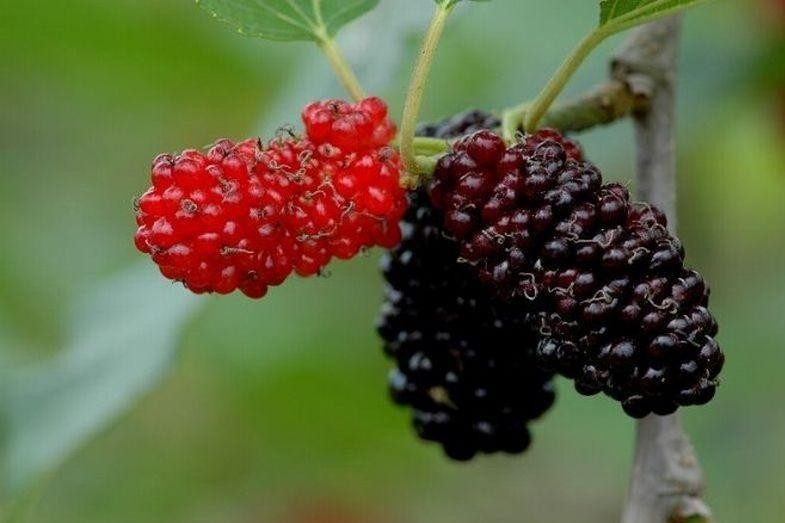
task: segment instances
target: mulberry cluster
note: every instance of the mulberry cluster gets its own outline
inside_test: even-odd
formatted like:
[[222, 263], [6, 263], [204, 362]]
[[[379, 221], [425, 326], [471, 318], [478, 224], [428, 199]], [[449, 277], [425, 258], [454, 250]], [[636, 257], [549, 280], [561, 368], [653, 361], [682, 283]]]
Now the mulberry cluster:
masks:
[[628, 190], [617, 184], [602, 185], [600, 170], [584, 159], [578, 145], [548, 129], [526, 137], [508, 149], [496, 134], [482, 130], [455, 143], [453, 151], [440, 160], [431, 187], [431, 200], [444, 214], [444, 227], [460, 244], [460, 257], [502, 300], [518, 304], [518, 309], [538, 313], [535, 327], [542, 336], [537, 353], [539, 363], [575, 380], [579, 393], [592, 394], [602, 391], [621, 402], [627, 414], [640, 418], [651, 412], [667, 415], [681, 406], [706, 403], [713, 397], [724, 358], [714, 338], [718, 326], [706, 307], [709, 291], [699, 274], [684, 268], [684, 251], [679, 241], [668, 232], [664, 214], [652, 206], [630, 202]]
[[283, 135], [265, 145], [255, 138], [237, 144], [221, 139], [206, 153], [190, 149], [178, 155], [161, 155], [152, 163], [152, 187], [137, 200], [135, 246], [151, 256], [165, 277], [183, 282], [193, 292], [229, 293], [238, 289], [254, 299], [264, 296], [269, 286], [280, 285], [293, 271], [305, 277], [319, 272], [334, 256], [345, 260], [356, 255], [360, 249], [373, 246], [393, 247], [400, 239], [399, 221], [406, 209], [406, 193], [399, 187], [400, 163], [397, 153], [388, 146], [395, 134], [395, 126], [387, 117], [387, 106], [375, 97], [353, 104], [333, 100], [311, 104], [304, 109], [305, 136]]
[[528, 447], [530, 439], [527, 423], [543, 414], [552, 404], [555, 397], [550, 372], [539, 370], [533, 356], [537, 343], [527, 320], [516, 309], [494, 299], [483, 285], [473, 279], [470, 268], [457, 262], [457, 244], [443, 235], [438, 213], [432, 209], [423, 193], [415, 193], [405, 220], [403, 243], [396, 249], [384, 257], [383, 266], [387, 287], [378, 329], [385, 343], [383, 350], [396, 361], [397, 367], [390, 375], [390, 391], [395, 402], [412, 407], [414, 425], [421, 439], [439, 442], [450, 458], [467, 461], [478, 452], [497, 452], [520, 453]]

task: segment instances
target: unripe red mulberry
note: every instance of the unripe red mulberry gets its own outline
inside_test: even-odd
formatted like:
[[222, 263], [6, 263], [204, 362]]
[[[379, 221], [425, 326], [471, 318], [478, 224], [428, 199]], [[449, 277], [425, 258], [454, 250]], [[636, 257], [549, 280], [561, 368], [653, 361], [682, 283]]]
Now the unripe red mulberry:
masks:
[[328, 144], [346, 152], [373, 149], [388, 146], [395, 136], [396, 132], [395, 125], [387, 118], [388, 112], [387, 106], [380, 98], [369, 98], [355, 104], [339, 100], [330, 100], [313, 102], [305, 107], [302, 112], [302, 117], [309, 140], [318, 146]]
[[268, 287], [281, 284], [293, 271], [303, 276], [316, 274], [334, 257], [349, 259], [363, 248], [374, 246], [393, 247], [400, 239], [399, 221], [406, 209], [405, 192], [399, 187], [400, 161], [396, 152], [387, 145], [396, 131], [381, 100], [371, 98], [354, 105], [332, 100], [312, 105], [304, 110], [305, 137], [281, 136], [264, 145], [255, 139], [235, 144], [225, 139], [218, 142], [206, 153], [190, 150], [178, 155], [160, 155], [152, 165], [152, 187], [137, 201], [137, 231], [134, 242], [141, 252], [149, 253], [167, 278], [183, 282], [191, 291], [229, 293], [238, 288], [250, 297], [263, 297]]

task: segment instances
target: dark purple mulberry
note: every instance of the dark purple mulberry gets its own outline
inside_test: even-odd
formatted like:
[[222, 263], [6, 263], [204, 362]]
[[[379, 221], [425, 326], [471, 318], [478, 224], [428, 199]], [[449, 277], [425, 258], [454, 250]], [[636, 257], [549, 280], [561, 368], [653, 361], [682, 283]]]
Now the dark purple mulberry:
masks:
[[707, 309], [708, 288], [699, 274], [684, 268], [684, 251], [679, 241], [668, 232], [664, 214], [651, 205], [630, 202], [629, 191], [619, 184], [602, 185], [602, 176], [595, 166], [584, 160], [579, 145], [547, 129], [526, 137], [510, 148], [493, 132], [481, 131], [458, 141], [451, 152], [440, 160], [430, 188], [431, 202], [443, 212], [445, 229], [460, 243], [460, 257], [498, 296], [525, 313], [538, 311], [536, 326], [542, 337], [536, 354], [542, 365], [575, 380], [577, 390], [585, 395], [603, 391], [621, 402], [627, 413], [638, 418], [649, 413], [668, 414], [681, 405], [704, 404], [713, 397], [724, 358], [714, 338], [718, 326]]

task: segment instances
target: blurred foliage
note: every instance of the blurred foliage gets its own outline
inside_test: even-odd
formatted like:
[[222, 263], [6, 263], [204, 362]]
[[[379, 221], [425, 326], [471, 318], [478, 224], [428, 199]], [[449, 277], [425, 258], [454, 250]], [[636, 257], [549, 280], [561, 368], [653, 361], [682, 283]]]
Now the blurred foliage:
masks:
[[133, 270], [118, 275], [91, 292], [86, 292], [73, 307], [74, 312], [69, 321], [68, 344], [53, 357], [34, 367], [14, 370], [3, 382], [4, 389], [0, 403], [0, 414], [7, 424], [4, 444], [2, 479], [10, 495], [24, 494], [38, 479], [50, 473], [72, 452], [106, 423], [132, 405], [133, 401], [156, 384], [170, 366], [184, 322], [192, 316], [199, 302], [195, 297], [175, 290], [158, 276], [138, 264]]
[[[220, 136], [240, 137], [295, 121], [304, 100], [341, 93], [311, 47], [246, 40], [209, 19], [188, 0], [0, 0], [0, 101], [0, 236], [0, 390], [7, 405], [15, 376], [68, 359], [70, 342], [106, 327], [113, 336], [147, 325], [136, 344], [98, 343], [121, 363], [155, 351], [145, 337], [162, 329], [139, 321], [140, 295], [150, 291], [151, 315], [173, 320], [195, 301], [204, 306], [187, 328], [170, 376], [68, 461], [40, 487], [22, 515], [30, 522], [260, 522], [303, 523], [404, 522], [610, 521], [618, 517], [631, 456], [633, 423], [605, 398], [581, 399], [562, 381], [557, 408], [535, 427], [535, 445], [524, 458], [485, 458], [464, 467], [448, 463], [435, 448], [415, 441], [405, 414], [386, 401], [385, 363], [371, 327], [381, 292], [375, 256], [333, 266], [332, 278], [295, 281], [256, 303], [237, 297], [191, 299], [183, 289], [160, 282], [151, 263], [140, 273], [126, 268], [140, 260], [132, 246], [131, 198], [145, 188], [148, 161], [158, 152], [208, 143]], [[708, 5], [687, 15], [680, 104], [680, 226], [690, 259], [714, 285], [713, 307], [723, 328], [719, 338], [730, 358], [722, 388], [713, 404], [683, 413], [709, 478], [708, 500], [722, 521], [779, 522], [785, 509], [785, 412], [781, 407], [785, 294], [785, 134], [775, 80], [781, 64], [781, 26], [763, 24], [749, 1], [731, 0]], [[596, 21], [596, 4], [582, 0], [498, 0], [486, 4], [464, 5], [445, 36], [425, 102], [427, 119], [446, 115], [469, 106], [502, 107], [533, 96], [564, 55]], [[342, 41], [351, 58], [367, 57], [359, 72], [399, 110], [417, 37], [411, 29], [425, 24], [421, 0], [382, 0], [378, 13], [348, 27]], [[629, 123], [587, 133], [583, 143], [609, 179], [630, 181], [633, 150]], [[61, 441], [73, 421], [37, 405], [16, 411], [20, 418], [47, 428], [53, 442]], [[601, 80], [617, 38], [601, 47], [568, 89], [572, 95]], [[113, 297], [76, 325], [72, 303], [98, 284]], [[4, 432], [3, 448], [13, 450], [13, 432]], [[127, 277], [134, 291], [111, 291]], [[106, 376], [98, 367], [86, 384]], [[24, 456], [13, 451], [3, 468]], [[108, 323], [115, 312], [128, 322]]]

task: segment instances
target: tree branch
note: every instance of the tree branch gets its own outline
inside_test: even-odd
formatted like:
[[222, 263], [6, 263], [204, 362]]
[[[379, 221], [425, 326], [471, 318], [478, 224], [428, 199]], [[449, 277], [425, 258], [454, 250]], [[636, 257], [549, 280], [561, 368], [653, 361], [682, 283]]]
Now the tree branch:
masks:
[[[648, 111], [650, 103], [651, 90], [648, 83], [641, 82], [639, 78], [633, 77], [613, 79], [581, 96], [553, 106], [543, 117], [541, 122], [543, 127], [552, 127], [563, 132], [581, 132], [597, 126], [609, 124], [630, 116]], [[436, 158], [449, 149], [451, 140], [420, 137], [415, 137], [414, 146], [419, 168], [423, 175], [431, 175]], [[501, 132], [508, 140], [514, 141], [516, 133], [523, 133], [523, 122], [529, 104], [525, 103], [502, 112], [502, 127]]]
[[[648, 93], [650, 104], [648, 110], [638, 112], [635, 116], [637, 151], [637, 183], [640, 198], [658, 206], [667, 214], [671, 228], [676, 228], [675, 90], [677, 53], [680, 30], [680, 17], [672, 17], [638, 28], [613, 61], [612, 72], [615, 79], [629, 83]], [[697, 523], [711, 521], [711, 511], [701, 498], [703, 487], [703, 475], [693, 448], [677, 414], [663, 417], [652, 415], [638, 422], [634, 463], [628, 496], [622, 519], [622, 523]]]
[[596, 126], [609, 124], [633, 114], [646, 111], [650, 104], [650, 91], [644, 86], [635, 84], [627, 79], [614, 79], [607, 83], [599, 86], [590, 92], [580, 97], [555, 106], [542, 118], [541, 127], [552, 127], [564, 132], [580, 132]]
[[[609, 124], [631, 115], [648, 109], [650, 92], [647, 85], [641, 85], [633, 77], [614, 79], [581, 96], [563, 103], [554, 104], [543, 117], [540, 123], [540, 127], [552, 127], [564, 132], [580, 132], [596, 126]], [[524, 122], [530, 107], [530, 101], [504, 110], [501, 115], [502, 123], [502, 134], [506, 140], [513, 141], [517, 133], [523, 132]]]

